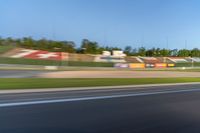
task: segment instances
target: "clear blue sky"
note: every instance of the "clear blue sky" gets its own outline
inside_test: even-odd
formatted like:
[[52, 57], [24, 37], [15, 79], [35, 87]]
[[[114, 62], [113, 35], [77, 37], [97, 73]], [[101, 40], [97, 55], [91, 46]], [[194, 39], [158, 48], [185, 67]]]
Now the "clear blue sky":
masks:
[[[126, 45], [130, 45], [134, 47], [144, 46], [148, 48], [154, 47], [169, 48], [191, 48], [196, 47], [200, 48], [200, 0], [0, 0], [0, 37], [11, 37], [18, 38], [28, 36], [30, 36], [36, 39], [43, 38], [61, 40], [71, 40], [76, 42], [78, 46], [82, 39], [85, 38], [98, 42], [102, 45], [116, 46], [123, 47]], [[168, 39], [168, 45], [166, 44]]]

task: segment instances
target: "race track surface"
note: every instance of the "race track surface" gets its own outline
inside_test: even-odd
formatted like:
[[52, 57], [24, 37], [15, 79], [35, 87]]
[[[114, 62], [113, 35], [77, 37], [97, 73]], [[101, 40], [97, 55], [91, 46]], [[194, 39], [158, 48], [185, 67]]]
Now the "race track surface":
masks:
[[158, 78], [181, 77], [200, 77], [200, 72], [187, 72], [169, 71], [58, 71], [60, 72], [55, 72], [45, 73], [39, 74], [39, 77], [48, 78], [87, 78], [85, 77], [90, 78]]
[[186, 72], [168, 71], [115, 71], [106, 71], [102, 70], [98, 71], [92, 70], [94, 71], [63, 71], [37, 70], [0, 70], [0, 78], [35, 78], [33, 77], [38, 78], [165, 78], [188, 77], [200, 77], [200, 72]]
[[8, 94], [0, 95], [0, 132], [5, 133], [200, 133], [200, 127], [199, 125], [200, 121], [200, 85], [177, 85], [179, 86], [174, 86], [135, 88], [127, 88], [104, 90], [67, 91], [61, 92], [42, 93]]
[[0, 70], [0, 78], [27, 78], [38, 77], [39, 74], [47, 73], [49, 71], [45, 71], [31, 70]]

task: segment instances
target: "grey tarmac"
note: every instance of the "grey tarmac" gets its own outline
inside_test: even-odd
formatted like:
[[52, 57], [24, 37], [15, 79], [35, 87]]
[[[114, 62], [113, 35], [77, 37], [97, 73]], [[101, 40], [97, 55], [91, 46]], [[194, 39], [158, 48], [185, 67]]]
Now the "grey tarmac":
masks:
[[[180, 133], [199, 133], [200, 129], [199, 125], [200, 121], [200, 85], [197, 84], [193, 85], [185, 85], [163, 86], [159, 86], [139, 88], [128, 88], [101, 90], [92, 90], [70, 91], [36, 93], [6, 94], [0, 94], [0, 105], [15, 103], [31, 103], [24, 105], [20, 105], [4, 106], [0, 107], [0, 132], [5, 133], [74, 133], [167, 133], [171, 132]], [[51, 102], [36, 103], [39, 101], [55, 101]], [[30, 104], [34, 101], [36, 104]], [[57, 100], [65, 100], [60, 102]]]

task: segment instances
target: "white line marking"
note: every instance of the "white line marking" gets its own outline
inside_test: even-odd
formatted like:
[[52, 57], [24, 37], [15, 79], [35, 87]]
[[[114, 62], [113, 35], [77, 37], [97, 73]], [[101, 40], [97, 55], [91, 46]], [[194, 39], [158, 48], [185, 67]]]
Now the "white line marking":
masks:
[[61, 99], [46, 100], [36, 101], [21, 102], [7, 103], [2, 103], [0, 104], [0, 108], [4, 107], [21, 106], [29, 105], [46, 104], [56, 103], [69, 102], [83, 101], [94, 100], [108, 99], [117, 98], [130, 97], [141, 96], [155, 95], [160, 94], [169, 94], [176, 93], [187, 92], [191, 92], [200, 91], [200, 89], [192, 89], [188, 90], [178, 90], [164, 91], [150, 92], [136, 93], [132, 94], [116, 95], [104, 96], [88, 97], [77, 98]]

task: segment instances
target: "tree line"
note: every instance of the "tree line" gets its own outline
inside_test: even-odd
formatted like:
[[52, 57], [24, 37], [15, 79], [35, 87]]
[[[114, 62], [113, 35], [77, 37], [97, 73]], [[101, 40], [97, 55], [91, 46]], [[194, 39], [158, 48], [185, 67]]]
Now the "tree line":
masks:
[[10, 37], [8, 38], [0, 38], [0, 46], [5, 46], [9, 45], [19, 47], [31, 49], [35, 49], [44, 50], [55, 52], [67, 52], [72, 53], [91, 54], [101, 54], [103, 50], [104, 51], [123, 50], [126, 55], [131, 56], [136, 56], [159, 57], [168, 56], [187, 57], [189, 56], [194, 57], [200, 57], [200, 49], [196, 48], [190, 50], [188, 49], [168, 49], [162, 48], [164, 49], [158, 48], [152, 48], [148, 49], [144, 47], [134, 48], [132, 47], [134, 46], [126, 46], [124, 49], [117, 47], [103, 46], [99, 45], [99, 43], [85, 39], [82, 40], [80, 47], [76, 47], [76, 46], [75, 42], [71, 41], [61, 41], [49, 40], [44, 38], [42, 39], [36, 40], [30, 37], [26, 37], [18, 39], [15, 39]]

